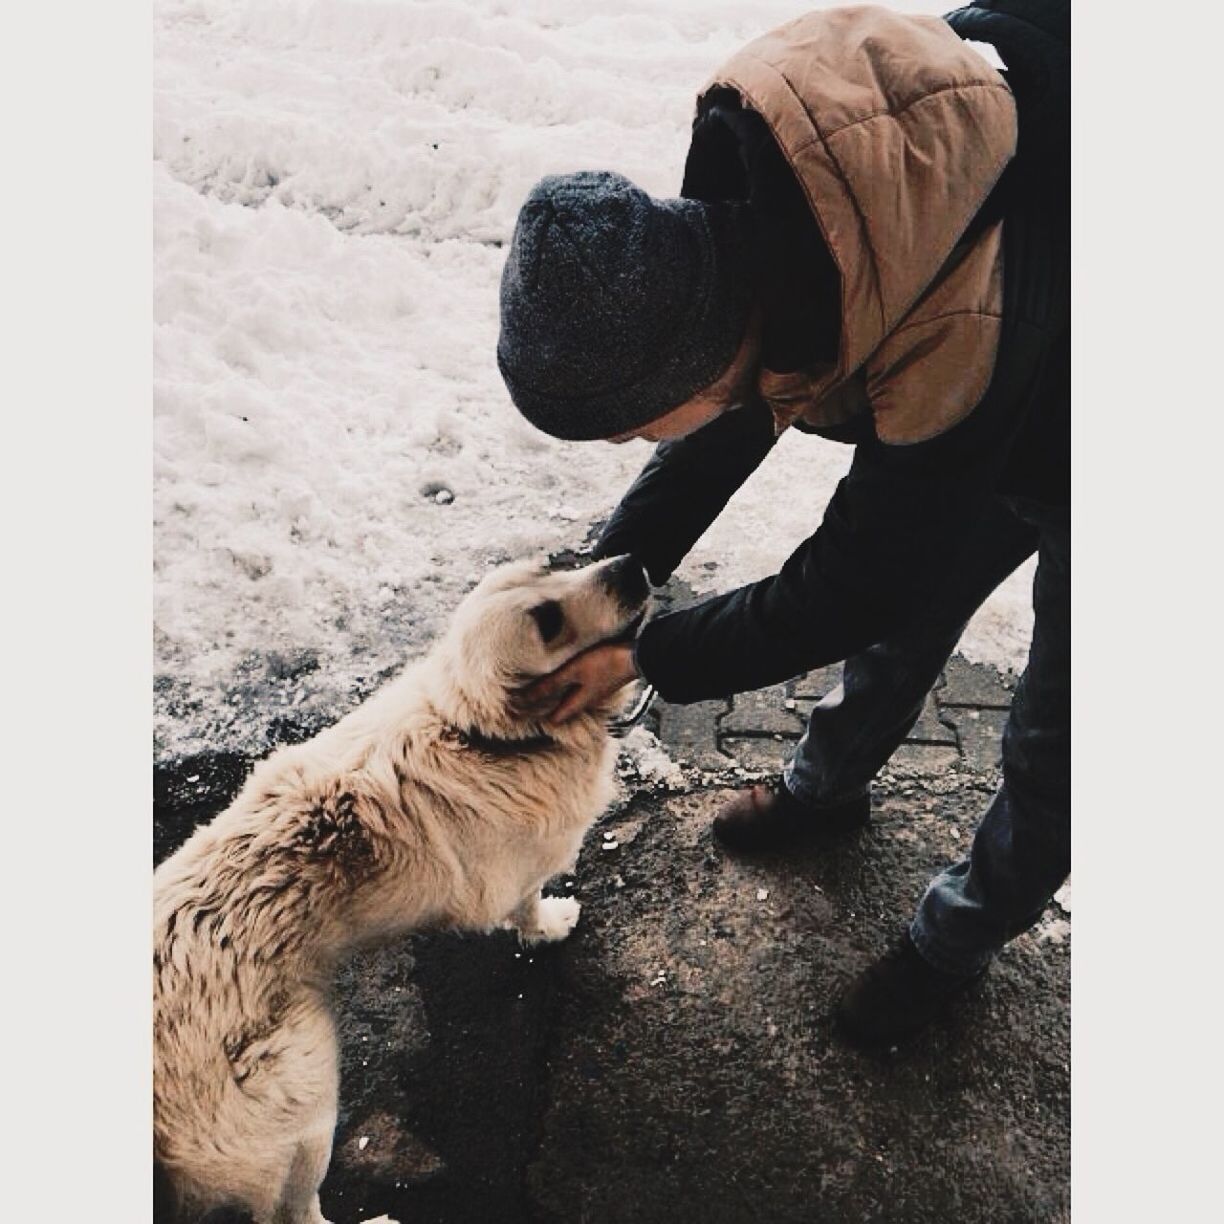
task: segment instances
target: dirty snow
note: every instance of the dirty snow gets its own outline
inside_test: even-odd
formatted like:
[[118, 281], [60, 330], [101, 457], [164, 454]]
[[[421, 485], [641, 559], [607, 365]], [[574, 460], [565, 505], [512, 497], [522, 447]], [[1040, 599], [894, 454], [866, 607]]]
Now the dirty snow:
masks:
[[1060, 945], [1064, 944], [1071, 934], [1071, 923], [1064, 918], [1047, 915], [1041, 921], [1034, 930], [1038, 945], [1049, 943]]
[[684, 775], [680, 768], [665, 751], [656, 737], [644, 727], [639, 726], [633, 728], [624, 738], [623, 747], [628, 754], [638, 778], [642, 784], [666, 790], [680, 790], [684, 788]]
[[[678, 190], [694, 91], [736, 46], [808, 7], [792, 0], [636, 0], [609, 11], [590, 0], [483, 0], [406, 3], [389, 0], [166, 0], [155, 7], [154, 564], [157, 750], [163, 756], [208, 748], [261, 749], [277, 720], [335, 716], [435, 637], [449, 610], [490, 564], [579, 544], [592, 521], [606, 515], [649, 453], [644, 442], [622, 447], [563, 444], [532, 431], [513, 411], [495, 366], [498, 279], [519, 202], [541, 174], [594, 167], [617, 169], [657, 195]], [[790, 434], [685, 562], [680, 575], [702, 593], [770, 574], [817, 522], [850, 451]], [[962, 646], [968, 657], [1013, 667], [1022, 662], [1030, 623], [1027, 573], [1020, 574], [979, 615]], [[645, 732], [627, 742], [651, 771], [668, 775]], [[937, 3], [895, 6], [939, 13]]]

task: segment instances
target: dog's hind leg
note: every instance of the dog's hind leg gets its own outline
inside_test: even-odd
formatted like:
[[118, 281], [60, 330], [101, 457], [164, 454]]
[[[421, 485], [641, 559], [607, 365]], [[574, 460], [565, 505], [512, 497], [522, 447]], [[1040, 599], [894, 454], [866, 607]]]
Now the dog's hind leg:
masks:
[[565, 897], [544, 897], [534, 890], [519, 903], [510, 916], [509, 924], [517, 930], [521, 941], [526, 944], [561, 941], [566, 938], [572, 931], [577, 923], [581, 907], [577, 899]]
[[329, 1224], [322, 1212], [318, 1191], [328, 1168], [332, 1146], [332, 1131], [330, 1127], [326, 1132], [301, 1140], [282, 1188], [281, 1198], [272, 1217], [272, 1224]]
[[258, 1098], [246, 1095], [247, 1112], [240, 1127], [249, 1152], [260, 1153], [245, 1168], [245, 1201], [252, 1206], [256, 1224], [327, 1224], [317, 1195], [328, 1168], [337, 1118], [338, 1084], [338, 1052], [332, 1018], [321, 1002], [302, 1009], [278, 1030], [275, 1056], [257, 1075], [263, 1079]]

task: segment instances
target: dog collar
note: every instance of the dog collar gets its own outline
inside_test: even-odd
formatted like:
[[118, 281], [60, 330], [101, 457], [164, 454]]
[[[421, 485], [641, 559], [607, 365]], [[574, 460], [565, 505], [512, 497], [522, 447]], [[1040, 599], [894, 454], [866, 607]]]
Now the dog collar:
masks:
[[446, 735], [462, 746], [471, 747], [488, 755], [501, 757], [527, 754], [544, 750], [555, 746], [555, 740], [544, 734], [516, 739], [494, 737], [486, 735], [474, 727], [465, 729], [448, 728]]
[[[486, 754], [500, 757], [533, 753], [553, 747], [557, 741], [545, 734], [517, 739], [488, 736], [474, 727], [464, 729], [452, 727], [445, 732], [446, 736], [463, 746], [471, 747]], [[653, 685], [647, 684], [632, 708], [622, 715], [607, 722], [607, 733], [614, 738], [622, 738], [642, 720], [656, 697], [656, 691]]]
[[622, 738], [636, 725], [642, 720], [653, 701], [656, 695], [655, 687], [648, 683], [644, 688], [637, 701], [629, 711], [620, 717], [610, 720], [607, 725], [608, 733], [615, 738]]

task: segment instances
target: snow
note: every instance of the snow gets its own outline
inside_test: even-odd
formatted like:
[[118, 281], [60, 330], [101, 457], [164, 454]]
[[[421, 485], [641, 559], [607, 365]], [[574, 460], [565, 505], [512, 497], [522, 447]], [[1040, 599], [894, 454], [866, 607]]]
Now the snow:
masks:
[[[606, 516], [649, 453], [648, 445], [562, 444], [532, 430], [513, 410], [495, 365], [498, 278], [520, 200], [541, 174], [597, 167], [618, 170], [659, 196], [678, 190], [694, 94], [717, 63], [742, 43], [808, 7], [790, 0], [641, 0], [608, 8], [591, 0], [482, 0], [410, 3], [387, 0], [166, 0], [155, 7], [154, 204], [154, 489], [155, 737], [159, 756], [211, 749], [262, 751], [277, 719], [332, 719], [434, 639], [452, 606], [490, 564], [580, 544], [591, 521]], [[679, 570], [698, 593], [725, 589], [773, 572], [817, 523], [850, 450], [789, 433]], [[971, 625], [962, 647], [967, 656], [1010, 668], [1022, 664], [1030, 625], [1028, 570], [1013, 578]], [[660, 751], [644, 733], [626, 741], [638, 757]], [[668, 770], [655, 758], [646, 767], [662, 779]], [[893, 6], [938, 13], [935, 3]]]
[[631, 757], [634, 769], [642, 785], [676, 791], [684, 788], [684, 772], [668, 755], [655, 735], [642, 726], [636, 726], [624, 738], [623, 747]]

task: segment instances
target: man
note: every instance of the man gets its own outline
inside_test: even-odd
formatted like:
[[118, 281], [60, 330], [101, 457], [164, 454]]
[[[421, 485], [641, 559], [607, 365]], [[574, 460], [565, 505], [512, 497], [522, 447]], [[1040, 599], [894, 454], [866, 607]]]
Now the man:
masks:
[[[846, 990], [835, 1012], [840, 1031], [860, 1044], [889, 1045], [917, 1031], [981, 974], [1001, 945], [1034, 922], [1069, 871], [1069, 10], [1057, 0], [982, 0], [941, 20], [860, 7], [810, 13], [753, 42], [721, 68], [700, 97], [680, 200], [654, 200], [619, 175], [589, 172], [543, 179], [523, 204], [502, 281], [499, 363], [516, 407], [538, 427], [562, 439], [651, 439], [660, 445], [601, 533], [595, 555], [633, 554], [657, 584], [666, 578], [788, 426], [854, 445], [854, 460], [817, 529], [775, 576], [649, 621], [634, 644], [592, 649], [537, 686], [540, 707], [558, 722], [638, 675], [670, 702], [692, 702], [762, 687], [843, 659], [843, 686], [819, 704], [783, 776], [735, 797], [714, 820], [714, 837], [733, 853], [843, 837], [869, 823], [871, 779], [906, 735], [969, 617], [997, 584], [1036, 550], [1034, 639], [1003, 737], [1003, 783], [983, 817], [968, 856], [933, 879], [901, 940]], [[960, 39], [994, 42], [1009, 70], [1006, 79]]]

